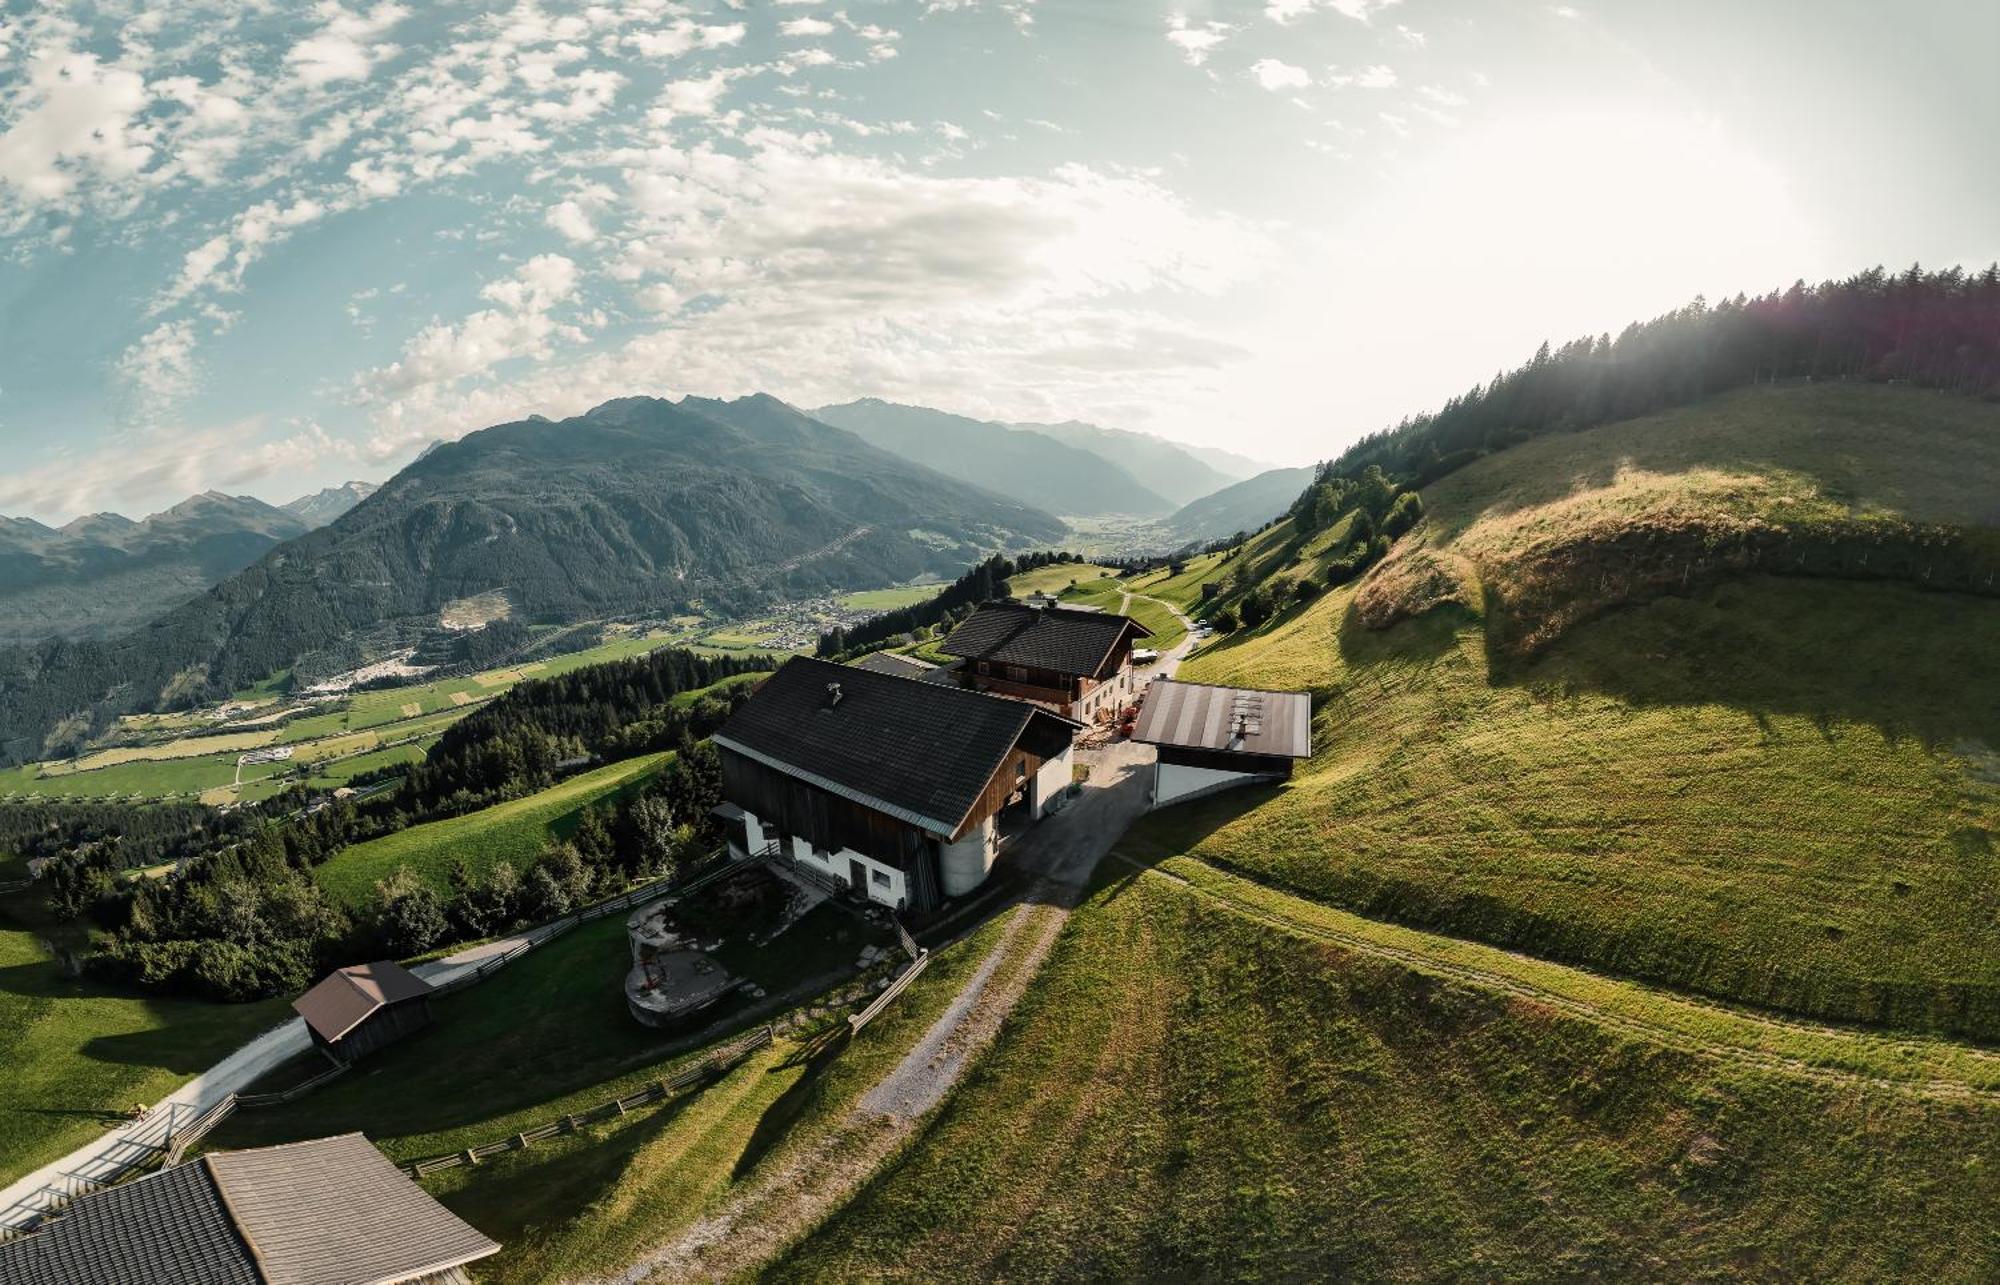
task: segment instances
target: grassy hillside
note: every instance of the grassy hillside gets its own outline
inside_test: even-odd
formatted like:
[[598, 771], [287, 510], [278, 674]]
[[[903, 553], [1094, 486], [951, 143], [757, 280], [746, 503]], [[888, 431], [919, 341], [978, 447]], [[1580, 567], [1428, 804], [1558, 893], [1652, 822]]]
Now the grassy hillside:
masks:
[[553, 838], [560, 838], [574, 828], [585, 808], [635, 787], [658, 770], [668, 755], [661, 753], [627, 759], [578, 775], [547, 790], [460, 817], [418, 825], [344, 850], [314, 871], [317, 879], [332, 897], [352, 907], [367, 904], [375, 883], [405, 865], [444, 892], [453, 859], [462, 857], [479, 876], [504, 860], [523, 870]]
[[102, 1135], [134, 1103], [153, 1103], [201, 1069], [289, 1013], [283, 1000], [249, 1005], [223, 1005], [194, 1000], [137, 997], [66, 975], [40, 936], [23, 897], [0, 903], [0, 1080], [0, 1186]]
[[1087, 585], [1116, 574], [1114, 569], [1092, 563], [1072, 563], [1064, 562], [1031, 569], [1011, 577], [1007, 583], [1007, 594], [1019, 598], [1036, 592], [1061, 594], [1073, 584]]
[[[1729, 998], [1830, 1017], [2000, 1037], [2000, 850], [2000, 601], [1879, 581], [1749, 575], [1607, 613], [1579, 613], [1528, 662], [1494, 643], [1490, 606], [1554, 531], [1592, 530], [1615, 547], [1620, 513], [1645, 524], [1671, 508], [1700, 523], [1734, 510], [1765, 524], [1842, 501], [1854, 521], [1973, 520], [1984, 510], [1967, 470], [2000, 477], [1977, 427], [2000, 410], [1900, 389], [1797, 389], [1718, 398], [1713, 421], [1686, 412], [1539, 442], [1481, 460], [1430, 491], [1427, 518], [1369, 578], [1205, 651], [1182, 672], [1193, 679], [1306, 688], [1320, 695], [1314, 756], [1291, 785], [1246, 814], [1240, 797], [1193, 805], [1175, 822], [1193, 854], [1355, 910]], [[1410, 592], [1409, 565], [1430, 554], [1459, 559], [1456, 604], [1379, 632], [1362, 625], [1370, 595]]]
[[767, 1275], [776, 1279], [1683, 1279], [1716, 1276], [1991, 1279], [2000, 1262], [1988, 1215], [2000, 1197], [1993, 1147], [2000, 1107], [1991, 1097], [1918, 1096], [1677, 1052], [1538, 1001], [1451, 980], [1223, 910], [1161, 876], [1107, 868], [1112, 877], [1072, 921], [1049, 966], [996, 1046], [920, 1138], [860, 1196]]
[[1484, 599], [1497, 646], [1529, 653], [1606, 606], [1647, 599], [1750, 570], [1886, 579], [1992, 593], [2000, 559], [2000, 405], [1897, 387], [1835, 384], [1743, 389], [1691, 406], [1585, 432], [1545, 437], [1480, 460], [1425, 489], [1428, 520], [1395, 551], [1400, 575], [1381, 575], [1359, 604], [1370, 625], [1421, 612], [1441, 581], [1476, 582], [1469, 592]]

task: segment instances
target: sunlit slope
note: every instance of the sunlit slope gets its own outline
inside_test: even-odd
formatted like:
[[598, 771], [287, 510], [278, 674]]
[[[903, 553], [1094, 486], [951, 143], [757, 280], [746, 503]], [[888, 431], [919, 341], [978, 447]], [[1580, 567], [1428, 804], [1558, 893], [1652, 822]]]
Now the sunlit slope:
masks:
[[1979, 1281], [2000, 1270], [1989, 1214], [2000, 1194], [1991, 1148], [2000, 1111], [1991, 1096], [1918, 1093], [1667, 1048], [1532, 998], [1454, 980], [1248, 917], [1162, 875], [1109, 866], [1104, 888], [1077, 915], [1001, 1040], [907, 1153], [766, 1277], [784, 1280], [1350, 1279], [1682, 1279], [1718, 1276]]
[[[1173, 809], [1150, 822], [1161, 843], [1357, 911], [1724, 997], [1820, 1016], [2000, 1037], [2000, 600], [1897, 582], [1750, 573], [1573, 619], [1527, 659], [1494, 643], [1490, 607], [1535, 550], [1613, 514], [1682, 512], [1696, 523], [1842, 505], [1851, 518], [1889, 523], [1977, 521], [1992, 492], [2000, 409], [1896, 389], [1802, 389], [1721, 399], [1715, 420], [1692, 413], [1540, 442], [1486, 459], [1426, 492], [1430, 516], [1372, 576], [1199, 655], [1183, 671], [1189, 678], [1316, 691], [1316, 756], [1286, 789]], [[1462, 603], [1380, 631], [1365, 628], [1355, 604], [1396, 585], [1421, 553], [1442, 553], [1473, 569], [1452, 590]], [[1811, 429], [1798, 407], [1875, 404], [1879, 418]], [[1888, 413], [1914, 406], [1938, 410], [1936, 431]]]
[[1692, 406], [1593, 430], [1540, 438], [1475, 462], [1425, 489], [1428, 520], [1403, 543], [1358, 602], [1371, 626], [1418, 613], [1439, 595], [1437, 579], [1477, 582], [1496, 645], [1515, 655], [1532, 652], [1606, 606], [1642, 600], [1750, 571], [1887, 580], [1984, 593], [2000, 588], [2000, 405], [1898, 386], [1802, 384], [1739, 390]]

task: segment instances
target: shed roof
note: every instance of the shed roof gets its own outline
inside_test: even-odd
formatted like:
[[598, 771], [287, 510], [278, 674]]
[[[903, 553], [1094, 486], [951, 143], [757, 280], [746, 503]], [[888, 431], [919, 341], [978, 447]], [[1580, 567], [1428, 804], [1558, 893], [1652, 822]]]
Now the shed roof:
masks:
[[273, 1285], [349, 1285], [353, 1283], [402, 1281], [444, 1270], [498, 1252], [499, 1245], [458, 1218], [394, 1166], [360, 1132], [298, 1143], [205, 1156], [217, 1186], [250, 1246], [264, 1280]]
[[274, 1147], [216, 1154], [79, 1198], [33, 1234], [0, 1244], [0, 1280], [23, 1285], [72, 1285], [76, 1282], [144, 1282], [148, 1285], [376, 1285], [441, 1272], [496, 1252], [500, 1246], [457, 1218], [394, 1167], [359, 1133]]
[[[765, 681], [712, 738], [717, 745], [933, 833], [954, 836], [1011, 749], [1029, 738], [1067, 744], [1077, 725], [1027, 702], [796, 656]], [[834, 700], [829, 689], [837, 684], [841, 695]]]
[[853, 662], [854, 667], [901, 677], [922, 677], [938, 667], [918, 657], [883, 651], [875, 651], [868, 654]]
[[1270, 691], [1189, 683], [1161, 677], [1149, 685], [1132, 739], [1143, 743], [1247, 754], [1304, 758], [1310, 756], [1311, 708], [1306, 693]]
[[430, 994], [431, 986], [393, 961], [385, 960], [339, 969], [295, 1000], [293, 1006], [315, 1033], [328, 1042], [336, 1041], [382, 1007]]
[[938, 650], [959, 657], [1027, 666], [1080, 677], [1101, 677], [1110, 665], [1122, 638], [1152, 636], [1141, 623], [1121, 614], [1064, 607], [1038, 607], [1016, 602], [989, 602], [982, 605], [952, 632]]

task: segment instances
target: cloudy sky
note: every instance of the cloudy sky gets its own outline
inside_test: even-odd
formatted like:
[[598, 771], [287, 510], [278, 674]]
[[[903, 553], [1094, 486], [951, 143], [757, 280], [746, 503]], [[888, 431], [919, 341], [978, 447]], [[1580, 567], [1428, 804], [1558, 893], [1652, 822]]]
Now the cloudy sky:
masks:
[[478, 5], [420, 0], [2, 2], [0, 15], [0, 512], [57, 521], [104, 508], [140, 514], [209, 487], [281, 501], [330, 481], [386, 477], [429, 441], [536, 412], [560, 417], [613, 395], [770, 392], [804, 406], [870, 394], [1006, 419], [1083, 418], [1302, 463], [1521, 359], [1542, 339], [1610, 329], [1684, 302], [1907, 262], [1983, 264], [2000, 254], [1998, 5], [1909, 2], [1381, 0], [728, 0]]

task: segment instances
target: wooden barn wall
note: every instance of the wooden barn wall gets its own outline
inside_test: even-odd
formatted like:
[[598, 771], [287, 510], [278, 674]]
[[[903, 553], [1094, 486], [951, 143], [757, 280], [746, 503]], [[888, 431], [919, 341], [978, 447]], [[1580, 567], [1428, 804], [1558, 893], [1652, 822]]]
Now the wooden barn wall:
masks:
[[720, 746], [724, 796], [759, 817], [760, 821], [777, 824], [786, 833], [827, 848], [848, 848], [908, 872], [912, 869], [929, 839], [921, 829], [804, 782]]

